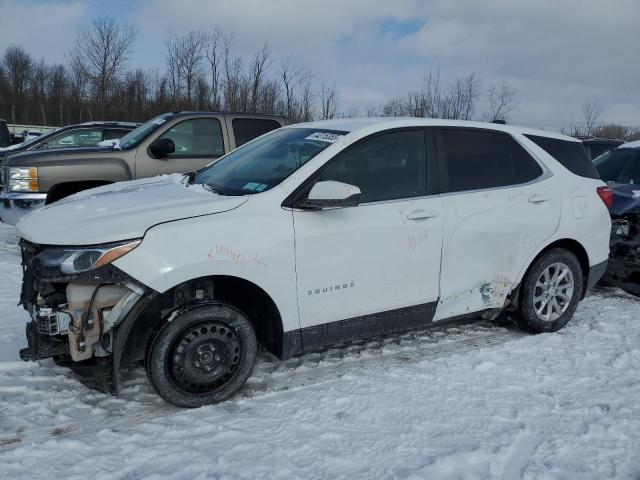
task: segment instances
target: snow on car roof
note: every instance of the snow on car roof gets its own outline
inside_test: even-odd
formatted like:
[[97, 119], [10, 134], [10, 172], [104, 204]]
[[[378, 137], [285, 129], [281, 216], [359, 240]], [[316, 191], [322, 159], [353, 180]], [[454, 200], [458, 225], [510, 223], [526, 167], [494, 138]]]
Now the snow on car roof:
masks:
[[514, 134], [522, 134], [542, 136], [576, 142], [582, 141], [572, 137], [554, 132], [520, 126], [474, 121], [408, 117], [356, 117], [325, 120], [294, 124], [284, 128], [303, 128], [337, 130], [349, 132], [355, 132], [366, 129], [373, 132], [386, 129], [416, 126], [450, 126], [489, 129]]
[[625, 149], [636, 148], [640, 148], [640, 140], [637, 140], [635, 141], [624, 143], [616, 148], [620, 149]]

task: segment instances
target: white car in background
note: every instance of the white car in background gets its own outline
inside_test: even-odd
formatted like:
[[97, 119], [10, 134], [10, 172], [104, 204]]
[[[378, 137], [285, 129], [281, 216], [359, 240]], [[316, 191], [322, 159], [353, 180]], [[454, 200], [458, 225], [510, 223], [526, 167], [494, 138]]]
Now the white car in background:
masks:
[[29, 347], [20, 352], [24, 360], [52, 357], [90, 378], [103, 390], [117, 392], [120, 387], [119, 370], [128, 363], [143, 359], [151, 384], [164, 399], [179, 406], [192, 407], [224, 400], [238, 390], [251, 374], [259, 344], [280, 359], [361, 338], [390, 334], [471, 316], [492, 319], [507, 309], [522, 328], [532, 332], [553, 332], [566, 325], [589, 287], [605, 272], [609, 248], [610, 219], [605, 203], [610, 196], [578, 140], [558, 134], [504, 125], [428, 119], [344, 119], [293, 125], [268, 133], [244, 145], [197, 172], [120, 183], [85, 191], [47, 206], [23, 218], [16, 227], [22, 239], [25, 272], [21, 302], [32, 317], [27, 327]]

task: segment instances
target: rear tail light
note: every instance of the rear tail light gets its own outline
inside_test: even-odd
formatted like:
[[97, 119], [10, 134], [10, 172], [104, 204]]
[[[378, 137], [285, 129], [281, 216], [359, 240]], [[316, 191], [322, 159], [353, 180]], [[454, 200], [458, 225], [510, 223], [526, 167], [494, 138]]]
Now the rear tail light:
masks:
[[607, 186], [599, 186], [601, 187], [597, 187], [597, 192], [599, 196], [600, 197], [607, 208], [610, 209], [613, 203], [613, 192], [611, 188]]

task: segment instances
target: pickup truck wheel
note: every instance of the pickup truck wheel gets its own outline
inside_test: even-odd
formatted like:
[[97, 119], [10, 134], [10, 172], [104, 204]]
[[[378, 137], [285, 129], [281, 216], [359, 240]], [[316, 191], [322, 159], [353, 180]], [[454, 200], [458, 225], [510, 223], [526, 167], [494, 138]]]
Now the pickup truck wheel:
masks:
[[572, 317], [582, 296], [583, 282], [583, 275], [581, 266], [575, 255], [568, 250], [559, 248], [547, 251], [534, 262], [523, 283], [516, 319], [518, 324], [522, 329], [533, 333], [554, 332], [562, 328]]
[[207, 304], [190, 309], [179, 314], [161, 328], [154, 338], [147, 352], [146, 364], [147, 374], [151, 384], [161, 397], [172, 404], [182, 407], [196, 407], [221, 401], [231, 396], [241, 388], [251, 373], [255, 362], [257, 351], [257, 340], [251, 323], [242, 312], [229, 305], [223, 304]]

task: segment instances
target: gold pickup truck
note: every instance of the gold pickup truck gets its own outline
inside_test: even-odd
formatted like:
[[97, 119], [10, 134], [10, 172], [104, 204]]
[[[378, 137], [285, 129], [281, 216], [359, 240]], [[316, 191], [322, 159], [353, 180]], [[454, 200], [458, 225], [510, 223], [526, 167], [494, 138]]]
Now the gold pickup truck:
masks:
[[160, 115], [148, 121], [118, 140], [112, 141], [111, 145], [102, 147], [39, 150], [8, 156], [2, 166], [2, 179], [3, 189], [0, 195], [0, 217], [3, 222], [14, 225], [26, 214], [35, 209], [81, 191], [115, 182], [171, 173], [194, 171], [210, 163], [239, 146], [263, 134], [286, 125], [283, 116], [264, 114], [201, 112], [174, 112]]

